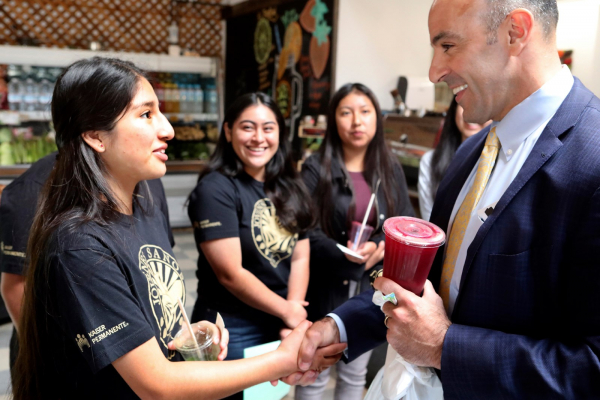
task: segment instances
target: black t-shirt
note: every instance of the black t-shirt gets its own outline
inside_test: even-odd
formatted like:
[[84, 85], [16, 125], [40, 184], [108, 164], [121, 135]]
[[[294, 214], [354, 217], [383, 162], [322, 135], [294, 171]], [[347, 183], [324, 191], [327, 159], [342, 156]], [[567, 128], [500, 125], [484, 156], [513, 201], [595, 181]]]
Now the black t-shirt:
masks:
[[[240, 237], [242, 256], [242, 266], [253, 274], [270, 289], [286, 299], [292, 254], [299, 238], [299, 234], [291, 234], [280, 225], [273, 205], [264, 192], [264, 183], [255, 180], [243, 171], [235, 177], [227, 177], [215, 171], [203, 177], [191, 194], [188, 209], [189, 216], [194, 228], [196, 244], [211, 240], [235, 237]], [[198, 303], [219, 311], [246, 315], [250, 313], [254, 315], [263, 313], [243, 303], [218, 282], [217, 277], [198, 245], [199, 254], [197, 275], [198, 279]]]
[[180, 361], [180, 354], [167, 350], [167, 344], [182, 326], [182, 318], [177, 299], [184, 301], [186, 292], [183, 275], [173, 255], [167, 233], [167, 222], [156, 206], [151, 215], [146, 215], [137, 206], [132, 217], [123, 215], [118, 221], [105, 228], [90, 222], [71, 232], [64, 227], [56, 231], [50, 243], [49, 264], [50, 272], [48, 309], [50, 332], [43, 335], [43, 358], [54, 362], [54, 369], [60, 377], [59, 387], [64, 388], [63, 398], [138, 398], [110, 363], [155, 337], [166, 359]]
[[[0, 271], [20, 275], [24, 274], [25, 253], [30, 230], [35, 214], [39, 195], [54, 166], [57, 153], [55, 152], [36, 162], [25, 172], [6, 187], [2, 193], [0, 204]], [[168, 224], [168, 210], [164, 189], [159, 178], [147, 182], [154, 201], [165, 216]], [[170, 226], [168, 225], [168, 234], [172, 247], [174, 242]]]

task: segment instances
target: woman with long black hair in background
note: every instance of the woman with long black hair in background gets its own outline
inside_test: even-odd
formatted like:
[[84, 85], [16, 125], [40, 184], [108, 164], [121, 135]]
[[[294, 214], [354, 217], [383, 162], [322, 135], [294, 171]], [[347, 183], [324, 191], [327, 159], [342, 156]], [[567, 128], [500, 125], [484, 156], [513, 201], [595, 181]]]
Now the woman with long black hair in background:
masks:
[[309, 204], [311, 199], [293, 166], [283, 117], [276, 103], [264, 93], [249, 93], [238, 98], [227, 111], [216, 149], [207, 168], [202, 172], [197, 186], [191, 195], [188, 209], [200, 255], [198, 262], [198, 297], [193, 314], [194, 319], [212, 320], [216, 312], [221, 313], [230, 332], [228, 360], [243, 358], [245, 348], [277, 340], [307, 318], [305, 298], [309, 276], [310, 241], [304, 237], [314, 220]]
[[[185, 301], [186, 291], [182, 273], [171, 249], [165, 219], [154, 203], [144, 181], [159, 178], [166, 173], [166, 142], [173, 137], [173, 129], [159, 110], [156, 96], [144, 73], [133, 64], [116, 59], [93, 58], [73, 63], [57, 80], [52, 99], [52, 116], [59, 150], [55, 165], [41, 195], [28, 246], [29, 263], [19, 339], [21, 345], [14, 372], [13, 389], [15, 399], [197, 398], [218, 399], [258, 383], [279, 378], [296, 370], [298, 348], [308, 324], [304, 323], [285, 340], [275, 352], [248, 360], [227, 362], [169, 362], [182, 360], [170, 342], [182, 325], [182, 315], [177, 300]], [[221, 350], [218, 359], [226, 357], [227, 332], [210, 325]]]
[[418, 184], [419, 206], [421, 218], [428, 221], [429, 220], [435, 197], [439, 185], [459, 146], [467, 139], [481, 130], [491, 123], [491, 120], [482, 125], [470, 123], [466, 122], [463, 118], [463, 108], [453, 99], [447, 111], [439, 142], [434, 150], [427, 151], [421, 159], [419, 169]]
[[[337, 91], [330, 102], [326, 135], [318, 153], [308, 158], [302, 167], [302, 176], [314, 200], [314, 209], [319, 221], [318, 227], [309, 233], [311, 249], [311, 277], [307, 299], [309, 319], [316, 322], [353, 295], [370, 288], [368, 278], [371, 269], [382, 261], [384, 249], [383, 221], [388, 217], [400, 215], [414, 216], [403, 171], [385, 144], [381, 111], [376, 98], [370, 89], [359, 83], [345, 85]], [[370, 352], [350, 363], [337, 365], [338, 376], [336, 386], [335, 399], [345, 400], [362, 399], [365, 382], [366, 368], [370, 356]], [[362, 259], [342, 253], [336, 244], [352, 247], [353, 238], [349, 238], [352, 222], [363, 222], [372, 193], [376, 194], [375, 201], [366, 222], [375, 229], [368, 241], [357, 250]], [[296, 399], [303, 400], [321, 399], [330, 374], [325, 370], [312, 386], [296, 387]]]

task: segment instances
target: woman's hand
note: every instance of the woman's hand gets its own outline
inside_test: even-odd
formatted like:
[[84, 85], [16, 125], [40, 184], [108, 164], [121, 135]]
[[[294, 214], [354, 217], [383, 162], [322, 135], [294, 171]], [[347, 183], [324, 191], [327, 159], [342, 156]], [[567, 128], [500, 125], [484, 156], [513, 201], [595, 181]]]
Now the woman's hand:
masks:
[[288, 375], [298, 370], [298, 358], [299, 350], [305, 335], [305, 333], [312, 324], [312, 322], [305, 320], [298, 325], [286, 338], [284, 338], [276, 351], [281, 354], [286, 367], [286, 370], [289, 371]]
[[304, 307], [308, 305], [308, 302], [304, 301], [292, 300], [287, 300], [287, 310], [281, 318], [287, 327], [293, 329], [297, 327], [302, 321], [306, 320], [307, 316], [307, 312]]
[[[359, 264], [367, 263], [369, 259], [372, 255], [377, 249], [377, 245], [372, 241], [368, 241], [359, 246], [359, 247], [355, 252], [364, 257], [361, 259], [351, 256], [348, 254], [344, 253], [345, 257], [350, 261]], [[352, 249], [353, 243], [349, 240], [346, 247]]]
[[292, 331], [292, 329], [285, 327], [280, 329], [279, 334], [281, 340], [285, 339]]
[[365, 264], [365, 271], [369, 270], [374, 266], [378, 264], [384, 257], [385, 242], [382, 240], [377, 247], [377, 248], [369, 258]]
[[[220, 330], [216, 325], [207, 321], [201, 321], [207, 326], [208, 326], [212, 333], [213, 341], [214, 344], [218, 344], [220, 348], [220, 352], [217, 358], [218, 361], [222, 361], [226, 358], [228, 351], [229, 333], [227, 329]], [[168, 350], [176, 350], [175, 346], [173, 341], [168, 343]], [[185, 326], [182, 328], [187, 329]]]
[[[281, 378], [284, 382], [294, 384], [299, 383], [301, 376], [308, 380], [303, 385], [310, 384], [309, 380], [314, 380], [322, 370], [328, 368], [337, 362], [341, 358], [343, 350], [347, 347], [347, 343], [333, 343], [330, 341], [339, 341], [339, 333], [336, 335], [332, 329], [327, 332], [323, 330], [323, 326], [328, 326], [319, 320], [314, 326], [320, 326], [316, 329], [308, 330], [313, 324], [309, 321], [305, 321], [298, 326], [287, 338], [283, 340], [278, 350], [284, 354], [285, 364], [287, 369], [289, 357], [291, 357], [290, 374], [286, 375], [286, 379]], [[299, 362], [301, 357], [304, 362], [308, 362], [308, 372], [305, 367], [300, 371]], [[271, 381], [272, 386], [276, 386], [279, 381]], [[303, 353], [300, 355], [301, 348]]]

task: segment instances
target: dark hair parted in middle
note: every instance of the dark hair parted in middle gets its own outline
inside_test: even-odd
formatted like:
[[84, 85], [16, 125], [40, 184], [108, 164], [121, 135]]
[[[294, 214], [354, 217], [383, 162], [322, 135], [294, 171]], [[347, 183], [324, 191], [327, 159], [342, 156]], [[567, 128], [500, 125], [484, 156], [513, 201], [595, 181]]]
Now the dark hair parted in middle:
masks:
[[308, 192], [294, 167], [284, 118], [274, 100], [264, 93], [258, 92], [243, 95], [236, 99], [226, 112], [217, 145], [208, 165], [200, 175], [199, 180], [212, 171], [217, 171], [227, 176], [233, 177], [244, 171], [244, 165], [235, 152], [231, 143], [227, 142], [225, 131], [225, 126], [232, 129], [235, 122], [248, 107], [262, 105], [268, 108], [274, 113], [279, 130], [279, 143], [278, 150], [270, 161], [265, 165], [265, 173], [264, 190], [276, 209], [276, 214], [282, 226], [292, 233], [303, 233], [313, 226], [315, 221], [312, 211], [308, 205], [311, 201]]
[[[111, 132], [129, 108], [145, 76], [144, 72], [131, 63], [117, 59], [95, 57], [78, 61], [69, 66], [57, 80], [52, 99], [52, 119], [56, 133], [56, 140], [59, 150], [54, 168], [41, 192], [35, 218], [32, 226], [27, 249], [28, 264], [22, 315], [22, 325], [19, 335], [20, 348], [13, 374], [13, 391], [15, 399], [46, 399], [61, 398], [63, 377], [57, 375], [56, 361], [46, 354], [47, 349], [54, 347], [57, 343], [49, 343], [48, 331], [59, 328], [48, 315], [55, 315], [57, 310], [49, 284], [55, 273], [49, 260], [49, 245], [54, 234], [60, 236], [59, 229], [72, 230], [87, 222], [93, 222], [105, 226], [115, 222], [119, 216], [119, 201], [109, 186], [105, 164], [99, 155], [82, 138], [83, 132], [96, 131]], [[149, 193], [146, 182], [137, 185], [135, 192], [148, 197]]]
[[[367, 87], [359, 83], [350, 83], [343, 86], [334, 94], [328, 109], [328, 121], [326, 134], [319, 151], [321, 164], [316, 194], [317, 211], [322, 230], [330, 237], [334, 236], [331, 225], [333, 218], [332, 179], [331, 170], [332, 160], [336, 160], [344, 171], [346, 171], [342, 143], [338, 132], [336, 120], [336, 111], [341, 101], [352, 92], [358, 92], [367, 96], [374, 106], [377, 118], [377, 123], [375, 135], [369, 144], [365, 155], [363, 175], [372, 192], [375, 193], [378, 180], [382, 186], [387, 209], [390, 216], [396, 215], [399, 210], [394, 199], [402, 197], [399, 191], [400, 186], [396, 181], [394, 174], [394, 166], [396, 162], [385, 142], [381, 109], [373, 92]], [[348, 215], [354, 215], [355, 203], [353, 198]]]

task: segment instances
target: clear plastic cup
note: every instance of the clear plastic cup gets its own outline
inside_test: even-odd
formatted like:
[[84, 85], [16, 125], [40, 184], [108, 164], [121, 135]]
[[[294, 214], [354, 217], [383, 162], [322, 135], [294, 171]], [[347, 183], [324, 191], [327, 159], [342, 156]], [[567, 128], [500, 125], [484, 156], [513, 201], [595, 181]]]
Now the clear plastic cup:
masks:
[[391, 217], [384, 222], [383, 228], [386, 238], [383, 271], [383, 276], [393, 280], [404, 288], [418, 295], [422, 293], [425, 282], [429, 273], [438, 248], [445, 243], [445, 233], [437, 226], [429, 222], [414, 217]]
[[187, 361], [216, 361], [220, 351], [219, 345], [213, 343], [213, 338], [209, 323], [203, 321], [197, 323], [191, 324], [193, 330], [195, 334], [198, 345], [195, 344], [190, 334], [189, 329], [185, 326], [174, 336], [174, 344], [177, 350], [183, 357]]
[[368, 241], [374, 229], [373, 227], [367, 224], [364, 228], [362, 234], [359, 239], [358, 237], [362, 224], [362, 223], [353, 220], [350, 232], [349, 239], [353, 245], [351, 250], [356, 251], [360, 246], [362, 244]]

